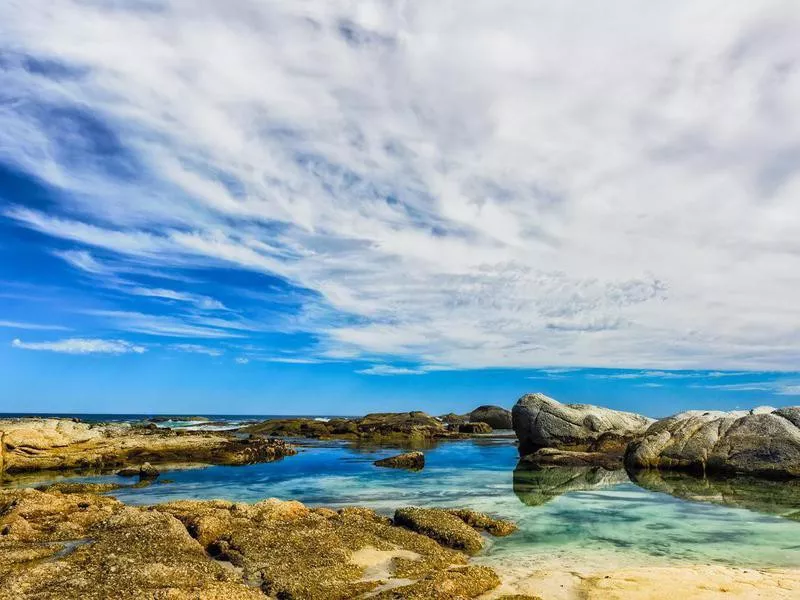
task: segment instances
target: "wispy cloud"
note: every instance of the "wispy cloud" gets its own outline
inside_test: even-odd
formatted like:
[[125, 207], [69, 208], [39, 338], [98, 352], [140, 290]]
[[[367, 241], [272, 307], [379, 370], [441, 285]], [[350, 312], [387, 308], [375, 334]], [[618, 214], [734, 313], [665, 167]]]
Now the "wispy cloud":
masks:
[[56, 331], [66, 331], [70, 329], [64, 326], [34, 323], [14, 321], [10, 321], [0, 320], [0, 327], [13, 329], [34, 330], [40, 330], [45, 331], [49, 330]]
[[392, 365], [380, 364], [378, 365], [374, 365], [368, 368], [355, 371], [360, 374], [382, 376], [409, 375], [422, 375], [428, 372], [426, 370], [392, 366]]
[[197, 354], [202, 354], [214, 357], [218, 357], [224, 354], [223, 349], [216, 348], [195, 344], [172, 344], [169, 348], [182, 352]]
[[240, 338], [244, 335], [222, 329], [194, 325], [178, 317], [156, 315], [127, 311], [91, 310], [86, 312], [91, 315], [104, 318], [113, 326], [120, 330], [157, 336], [189, 338]]
[[781, 396], [793, 396], [800, 395], [800, 383], [796, 380], [789, 380], [757, 381], [734, 384], [700, 384], [694, 385], [691, 387], [729, 392], [766, 392]]
[[[323, 315], [296, 323], [319, 339], [319, 355], [458, 367], [621, 366], [639, 369], [795, 369], [800, 356], [797, 196], [800, 80], [796, 73], [800, 16], [793, 1], [749, 2], [675, 0], [632, 11], [627, 3], [552, 3], [527, 1], [339, 2], [162, 1], [163, 10], [142, 10], [141, 3], [10, 1], [0, 3], [3, 107], [0, 111], [0, 160], [60, 192], [47, 210], [5, 203], [4, 217], [78, 248], [62, 258], [87, 272], [102, 273], [102, 265], [88, 252], [111, 253], [118, 264], [239, 269], [269, 274], [309, 293], [303, 300]], [[201, 338], [228, 336], [232, 328], [186, 321], [187, 300], [175, 299], [168, 318], [96, 315], [147, 334]], [[31, 59], [59, 67], [31, 69]], [[226, 51], [208, 53], [208, 40]]]
[[146, 347], [121, 340], [88, 339], [80, 338], [70, 338], [56, 341], [44, 342], [24, 342], [19, 339], [13, 339], [12, 346], [20, 349], [82, 355], [83, 354], [112, 354], [116, 355], [130, 353], [141, 354], [146, 352]]
[[245, 365], [249, 363], [250, 359], [246, 357], [239, 357], [234, 360], [238, 364]]

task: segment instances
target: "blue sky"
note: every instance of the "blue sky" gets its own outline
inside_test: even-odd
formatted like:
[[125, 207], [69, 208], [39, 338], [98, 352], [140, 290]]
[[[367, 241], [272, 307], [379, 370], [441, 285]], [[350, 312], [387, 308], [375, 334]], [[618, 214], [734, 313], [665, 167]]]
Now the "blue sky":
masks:
[[509, 406], [525, 391], [542, 391], [564, 401], [592, 402], [657, 416], [688, 408], [727, 408], [793, 404], [800, 393], [800, 150], [800, 35], [800, 9], [794, 1], [640, 3], [618, 0], [597, 7], [578, 1], [306, 2], [143, 0], [116, 2], [9, 0], [0, 10], [0, 411], [353, 414], [381, 410], [463, 411], [485, 402]]

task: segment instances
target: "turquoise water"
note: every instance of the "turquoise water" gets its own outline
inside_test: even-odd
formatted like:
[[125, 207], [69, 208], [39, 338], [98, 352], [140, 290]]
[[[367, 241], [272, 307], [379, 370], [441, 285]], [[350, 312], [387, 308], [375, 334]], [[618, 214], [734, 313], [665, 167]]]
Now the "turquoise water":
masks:
[[[122, 489], [113, 495], [130, 504], [151, 504], [189, 498], [200, 499], [222, 498], [237, 501], [253, 502], [266, 498], [296, 499], [311, 505], [364, 505], [388, 514], [403, 505], [469, 507], [514, 520], [521, 530], [510, 537], [493, 540], [481, 561], [510, 564], [557, 558], [578, 563], [607, 555], [624, 564], [651, 564], [656, 561], [717, 563], [754, 567], [800, 567], [800, 522], [781, 516], [800, 510], [800, 489], [788, 483], [744, 482], [737, 487], [728, 483], [723, 491], [705, 482], [679, 478], [646, 480], [647, 489], [633, 483], [623, 471], [615, 472], [587, 469], [515, 470], [518, 452], [509, 439], [445, 442], [426, 450], [426, 468], [419, 472], [377, 468], [371, 462], [397, 452], [396, 448], [352, 447], [346, 443], [305, 443], [298, 455], [277, 462], [239, 467], [213, 467], [165, 472], [161, 477], [172, 481], [142, 489]], [[667, 488], [680, 495], [704, 499], [696, 502], [658, 490]], [[93, 481], [116, 481], [116, 477], [82, 478]], [[758, 506], [758, 510], [726, 505]]]

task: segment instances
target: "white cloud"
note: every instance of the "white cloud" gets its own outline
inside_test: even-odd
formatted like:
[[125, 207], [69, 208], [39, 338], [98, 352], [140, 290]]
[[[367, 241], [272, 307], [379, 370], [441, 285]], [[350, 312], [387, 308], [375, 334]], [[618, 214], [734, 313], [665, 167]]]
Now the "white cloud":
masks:
[[[492, 366], [585, 366], [654, 369], [794, 369], [800, 359], [798, 243], [800, 178], [800, 68], [800, 11], [795, 0], [748, 2], [674, 0], [641, 7], [631, 0], [600, 3], [490, 0], [390, 3], [374, 0], [355, 3], [164, 0], [162, 8], [68, 0], [8, 0], [0, 4], [1, 51], [9, 51], [0, 86], [8, 97], [27, 99], [0, 106], [0, 158], [63, 190], [62, 212], [9, 207], [4, 215], [48, 235], [163, 266], [234, 266], [273, 274], [320, 295], [314, 301], [326, 318], [303, 324], [322, 337], [319, 354], [469, 368]], [[220, 335], [217, 327], [137, 319], [138, 330], [199, 337]], [[64, 67], [57, 78], [13, 63], [20, 52]]]
[[197, 354], [203, 354], [214, 357], [221, 356], [224, 352], [223, 350], [216, 348], [194, 344], [173, 344], [169, 348], [182, 352]]
[[121, 354], [130, 353], [141, 354], [147, 351], [144, 346], [132, 344], [122, 340], [87, 339], [82, 338], [71, 338], [50, 342], [24, 342], [19, 339], [14, 339], [12, 343], [13, 347], [27, 350], [46, 351], [69, 354]]
[[421, 375], [427, 373], [427, 371], [422, 369], [416, 369], [401, 367], [397, 367], [390, 365], [382, 364], [378, 364], [362, 370], [357, 370], [356, 373], [370, 375], [384, 376], [405, 375]]
[[250, 361], [248, 358], [244, 357], [239, 357], [235, 359], [235, 362], [238, 364], [244, 365], [249, 363]]
[[66, 331], [70, 329], [64, 326], [43, 324], [24, 322], [0, 320], [0, 327], [5, 328], [31, 330], [39, 330]]

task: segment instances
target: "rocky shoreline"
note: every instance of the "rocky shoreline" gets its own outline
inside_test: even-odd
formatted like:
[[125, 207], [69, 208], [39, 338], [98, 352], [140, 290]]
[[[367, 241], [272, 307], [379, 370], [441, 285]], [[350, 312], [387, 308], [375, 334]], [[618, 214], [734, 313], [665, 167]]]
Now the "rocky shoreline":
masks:
[[0, 420], [0, 476], [41, 471], [78, 471], [82, 470], [109, 471], [126, 467], [141, 468], [142, 464], [187, 463], [238, 465], [273, 461], [296, 453], [294, 447], [282, 440], [235, 436], [217, 433], [162, 429], [155, 427], [134, 427], [118, 425], [89, 424], [69, 419], [49, 419], [28, 418]]
[[0, 491], [0, 598], [11, 600], [81, 598], [255, 599], [262, 598], [329, 600], [352, 598], [475, 598], [499, 586], [501, 581], [491, 568], [469, 564], [469, 557], [485, 544], [480, 530], [506, 536], [515, 530], [513, 524], [467, 510], [403, 508], [391, 519], [364, 508], [311, 509], [298, 502], [269, 499], [253, 505], [216, 501], [183, 501], [147, 507], [129, 507], [109, 497], [88, 493], [76, 487], [69, 493], [23, 489]]
[[518, 438], [521, 459], [529, 465], [558, 466], [600, 466], [607, 469], [626, 468], [631, 471], [646, 469], [679, 470], [705, 475], [747, 475], [777, 479], [791, 479], [800, 476], [800, 407], [771, 408], [762, 407], [748, 411], [689, 411], [656, 421], [644, 416], [591, 405], [565, 405], [542, 394], [528, 394], [519, 400], [512, 410], [514, 428]]

